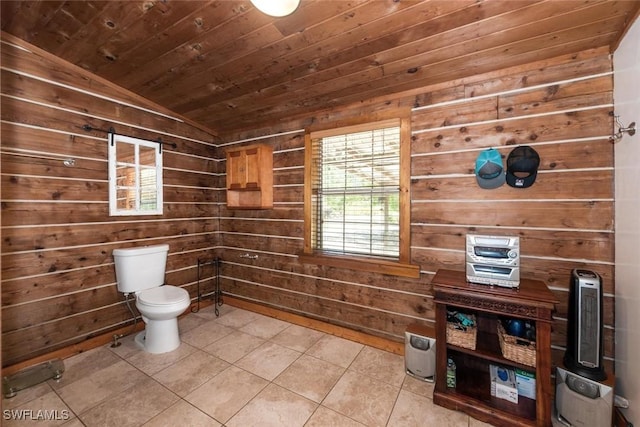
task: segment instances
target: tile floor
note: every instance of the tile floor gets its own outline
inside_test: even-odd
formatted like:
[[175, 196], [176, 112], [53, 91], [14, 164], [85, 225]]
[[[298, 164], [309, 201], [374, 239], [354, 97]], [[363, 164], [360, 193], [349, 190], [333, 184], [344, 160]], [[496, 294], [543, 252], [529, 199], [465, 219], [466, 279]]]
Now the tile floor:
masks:
[[148, 354], [137, 348], [131, 335], [123, 338], [119, 347], [103, 346], [64, 360], [66, 371], [61, 380], [47, 382], [19, 392], [16, 397], [3, 400], [3, 418], [1, 424], [5, 426], [49, 425], [78, 426], [213, 426], [244, 427], [251, 426], [306, 427], [345, 426], [433, 426], [478, 427], [487, 425], [459, 412], [447, 410], [432, 403], [433, 384], [417, 380], [405, 374], [403, 357], [367, 346], [245, 310], [223, 305], [217, 319], [211, 306], [183, 317], [179, 322], [182, 344], [176, 351], [160, 355]]

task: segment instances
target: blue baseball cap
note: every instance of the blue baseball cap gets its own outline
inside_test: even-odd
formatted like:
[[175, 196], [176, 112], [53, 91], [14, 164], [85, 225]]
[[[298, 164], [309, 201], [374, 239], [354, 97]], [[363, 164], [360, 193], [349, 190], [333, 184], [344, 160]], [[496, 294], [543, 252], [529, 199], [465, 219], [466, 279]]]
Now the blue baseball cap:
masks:
[[477, 182], [480, 187], [486, 189], [494, 189], [502, 186], [505, 182], [505, 171], [503, 165], [501, 154], [496, 150], [492, 148], [483, 151], [477, 156], [475, 167], [475, 173]]

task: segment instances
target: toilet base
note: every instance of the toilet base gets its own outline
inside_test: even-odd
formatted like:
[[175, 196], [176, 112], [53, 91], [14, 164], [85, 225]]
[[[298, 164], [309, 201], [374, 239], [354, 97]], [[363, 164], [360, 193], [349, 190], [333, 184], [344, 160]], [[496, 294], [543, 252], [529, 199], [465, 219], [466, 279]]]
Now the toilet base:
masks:
[[146, 333], [144, 330], [140, 332], [135, 336], [134, 341], [138, 348], [142, 350], [146, 351], [144, 344], [145, 342], [145, 337]]
[[180, 342], [177, 318], [165, 320], [154, 320], [146, 322], [145, 330], [141, 332], [135, 337], [135, 341], [141, 348], [149, 353], [158, 354], [169, 352], [175, 350], [180, 346]]

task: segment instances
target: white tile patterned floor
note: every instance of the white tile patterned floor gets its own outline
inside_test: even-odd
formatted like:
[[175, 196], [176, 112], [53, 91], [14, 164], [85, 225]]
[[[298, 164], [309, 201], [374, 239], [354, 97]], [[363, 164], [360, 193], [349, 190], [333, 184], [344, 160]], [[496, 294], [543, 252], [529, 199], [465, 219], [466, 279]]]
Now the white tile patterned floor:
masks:
[[146, 426], [316, 427], [383, 426], [422, 427], [427, 426], [478, 427], [487, 425], [463, 414], [434, 405], [432, 401], [433, 385], [405, 375], [403, 357], [385, 351], [248, 311], [224, 305], [220, 309], [220, 317], [215, 317], [213, 305], [183, 317], [179, 321], [182, 343], [178, 350], [156, 356], [142, 351], [133, 342], [134, 334], [123, 338], [119, 347], [102, 346], [64, 360], [66, 370], [61, 380], [47, 382], [19, 392], [15, 398], [3, 399], [3, 426], [114, 426], [121, 427]]

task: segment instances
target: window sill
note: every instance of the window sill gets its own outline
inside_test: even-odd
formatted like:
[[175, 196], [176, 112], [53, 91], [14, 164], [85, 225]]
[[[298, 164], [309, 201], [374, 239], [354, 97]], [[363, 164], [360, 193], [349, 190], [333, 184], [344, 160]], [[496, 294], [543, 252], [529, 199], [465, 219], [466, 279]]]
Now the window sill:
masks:
[[322, 265], [361, 271], [405, 277], [416, 278], [420, 278], [420, 272], [419, 265], [408, 264], [397, 261], [390, 261], [381, 259], [373, 258], [349, 256], [320, 254], [314, 253], [310, 254], [301, 252], [298, 256], [299, 261], [303, 263]]

